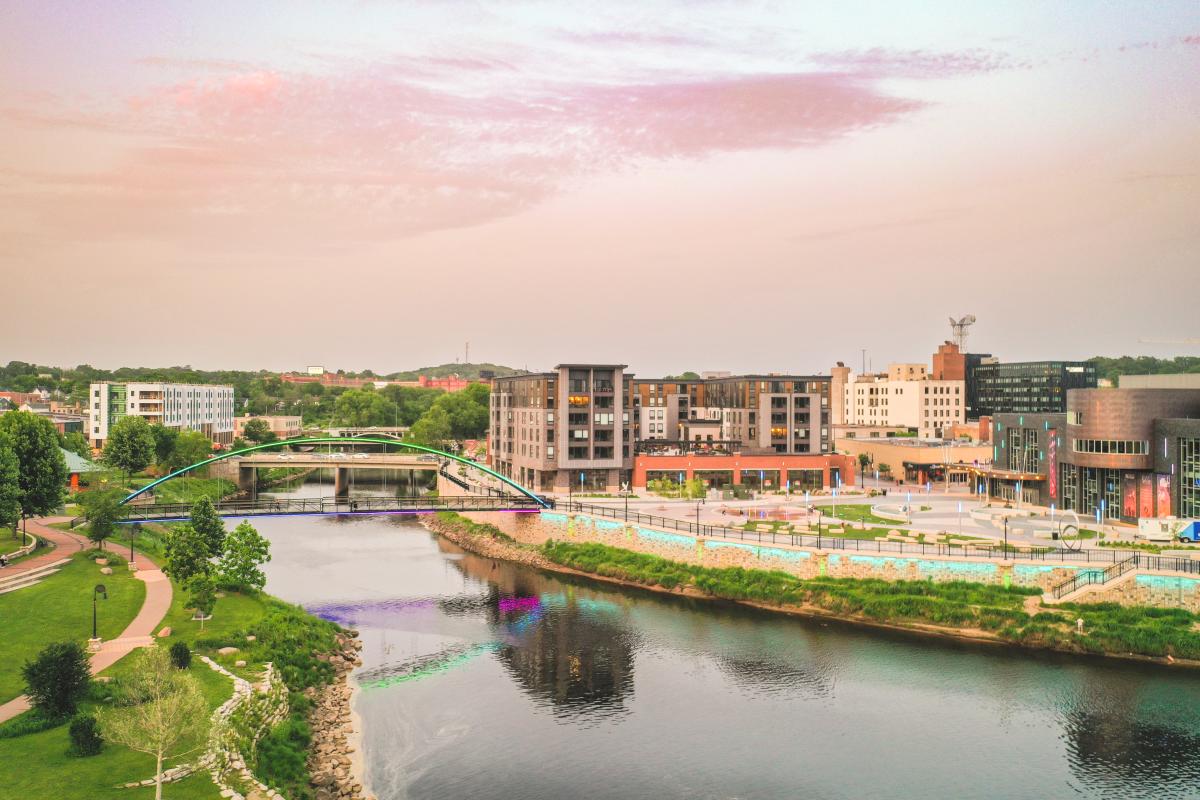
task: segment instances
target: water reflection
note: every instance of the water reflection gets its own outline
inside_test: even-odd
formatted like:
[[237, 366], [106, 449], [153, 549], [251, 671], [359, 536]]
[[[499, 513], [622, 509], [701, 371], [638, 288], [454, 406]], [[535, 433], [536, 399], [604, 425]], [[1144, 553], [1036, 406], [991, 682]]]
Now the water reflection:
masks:
[[705, 798], [909, 798], [1200, 797], [1200, 681], [1190, 673], [927, 641], [781, 617], [565, 579], [459, 552], [413, 525], [368, 519], [338, 526], [318, 520], [263, 520], [259, 526], [274, 542], [268, 589], [362, 631], [365, 644], [360, 697], [372, 791], [382, 800], [402, 798]]

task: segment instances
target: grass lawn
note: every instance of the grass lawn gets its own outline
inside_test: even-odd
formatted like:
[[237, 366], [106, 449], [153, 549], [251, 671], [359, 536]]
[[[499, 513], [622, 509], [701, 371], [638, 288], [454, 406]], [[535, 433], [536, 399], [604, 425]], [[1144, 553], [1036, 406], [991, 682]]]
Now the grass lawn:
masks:
[[115, 567], [113, 575], [101, 575], [98, 567], [84, 553], [76, 553], [63, 569], [37, 585], [0, 595], [0, 618], [3, 622], [0, 640], [0, 702], [9, 700], [23, 693], [24, 684], [20, 671], [25, 661], [33, 658], [45, 645], [68, 638], [85, 644], [91, 633], [93, 587], [100, 582], [107, 586], [108, 600], [98, 600], [98, 632], [103, 639], [114, 639], [138, 613], [145, 597], [145, 584], [137, 579], [123, 566]]
[[0, 529], [0, 555], [10, 553], [20, 548], [26, 542], [26, 538], [18, 532], [17, 536], [14, 538], [10, 529]]
[[[62, 800], [109, 800], [153, 798], [154, 787], [134, 789], [115, 788], [119, 783], [150, 778], [154, 769], [154, 758], [116, 745], [106, 744], [100, 754], [94, 757], [78, 758], [66, 755], [69, 746], [68, 725], [63, 725], [53, 729], [30, 735], [0, 740], [0, 762], [23, 765], [5, 780], [5, 791], [11, 791], [13, 797], [51, 797]], [[164, 797], [181, 800], [216, 800], [220, 793], [205, 770], [176, 783], [164, 785]], [[215, 672], [198, 660], [193, 660], [189, 672], [196, 677], [210, 709], [214, 709], [231, 696], [232, 687], [228, 679]], [[100, 699], [105, 693], [103, 687], [93, 689], [93, 698], [80, 707], [82, 712], [93, 712], [105, 703]], [[128, 657], [107, 670], [104, 674], [119, 675], [128, 670], [132, 662]], [[197, 752], [169, 761], [168, 765], [185, 762], [198, 756]]]
[[[836, 520], [825, 515], [822, 519], [822, 532], [825, 537], [873, 541], [877, 538], [886, 536], [892, 530], [899, 530], [906, 535], [918, 538], [921, 543], [935, 544], [927, 539], [928, 534], [904, 530], [896, 527], [896, 523], [891, 523], [886, 527], [870, 527], [864, 528], [838, 525]], [[739, 527], [748, 531], [758, 530], [764, 533], [776, 532], [781, 534], [789, 532], [781, 529], [788, 521], [770, 520], [757, 520], [744, 523]], [[816, 536], [816, 516], [812, 518], [813, 530], [807, 530], [797, 527], [790, 533]], [[981, 538], [950, 533], [949, 536], [957, 539], [972, 540]], [[839, 529], [838, 532], [829, 532], [830, 522], [834, 522], [834, 527]]]
[[881, 525], [894, 526], [897, 522], [871, 514], [871, 506], [867, 504], [838, 504], [836, 508], [836, 514], [832, 513], [833, 506], [822, 506], [823, 511], [828, 511], [838, 519]]

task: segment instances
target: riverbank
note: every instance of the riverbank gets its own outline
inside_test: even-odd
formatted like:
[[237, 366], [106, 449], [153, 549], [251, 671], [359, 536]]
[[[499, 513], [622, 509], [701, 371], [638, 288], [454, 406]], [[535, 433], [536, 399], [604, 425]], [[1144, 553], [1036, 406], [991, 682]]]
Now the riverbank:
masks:
[[1125, 607], [1114, 604], [1066, 604], [1042, 609], [1036, 589], [962, 582], [898, 581], [843, 578], [801, 579], [785, 572], [755, 569], [704, 567], [601, 544], [548, 541], [541, 546], [521, 544], [491, 524], [475, 522], [458, 514], [445, 512], [423, 519], [426, 527], [471, 552], [544, 570], [701, 600], [722, 600], [764, 610], [926, 635], [1078, 654], [1096, 655], [1200, 668], [1200, 615], [1179, 609]]

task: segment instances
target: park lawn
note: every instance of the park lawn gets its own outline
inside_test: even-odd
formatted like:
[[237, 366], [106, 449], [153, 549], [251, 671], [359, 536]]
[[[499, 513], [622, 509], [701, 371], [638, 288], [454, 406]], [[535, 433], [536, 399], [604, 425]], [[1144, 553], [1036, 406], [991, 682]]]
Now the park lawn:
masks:
[[873, 514], [869, 504], [839, 504], [836, 508], [836, 513], [832, 513], [832, 506], [823, 506], [822, 511], [831, 511], [831, 515], [838, 519], [858, 522], [864, 522], [877, 525], [895, 525], [896, 521], [886, 519]]
[[107, 587], [108, 600], [98, 600], [98, 633], [104, 640], [116, 638], [140, 611], [145, 595], [145, 583], [136, 579], [124, 566], [114, 567], [113, 575], [103, 575], [84, 552], [76, 554], [60, 571], [36, 585], [0, 595], [0, 618], [3, 622], [0, 638], [0, 703], [23, 694], [24, 682], [20, 672], [22, 666], [48, 644], [66, 639], [85, 644], [91, 633], [93, 587], [101, 582]]
[[0, 555], [7, 554], [21, 548], [26, 541], [25, 536], [19, 533], [14, 537], [11, 530], [7, 529], [0, 529]]
[[[822, 535], [833, 538], [875, 541], [878, 537], [886, 537], [891, 530], [899, 530], [907, 535], [917, 537], [924, 543], [934, 544], [926, 541], [926, 533], [905, 530], [892, 523], [887, 527], [870, 527], [864, 528], [834, 525], [835, 528], [840, 528], [839, 532], [830, 532], [828, 523], [832, 521], [830, 517], [822, 517]], [[788, 532], [779, 530], [787, 522], [776, 520], [760, 520], [745, 522], [740, 528], [748, 531], [755, 530], [752, 526], [757, 523], [757, 530], [763, 533], [777, 532], [782, 534]], [[814, 526], [812, 530], [796, 528], [790, 532], [797, 535], [815, 536], [817, 532], [813, 518]], [[953, 538], [967, 540], [977, 540], [981, 538], [953, 533], [949, 533]], [[765, 526], [770, 526], [769, 531]]]
[[[153, 757], [108, 743], [97, 756], [82, 758], [68, 756], [66, 752], [69, 746], [68, 726], [64, 724], [50, 730], [24, 736], [0, 740], [0, 761], [23, 765], [5, 781], [5, 791], [12, 791], [14, 797], [52, 797], [59, 800], [109, 800], [153, 798], [154, 787], [133, 789], [115, 788], [121, 783], [149, 778], [154, 773]], [[164, 785], [164, 797], [173, 800], [216, 800], [220, 794], [206, 770], [178, 782]], [[214, 709], [231, 696], [232, 688], [230, 681], [195, 658], [188, 671], [197, 679], [210, 709]], [[132, 660], [128, 656], [105, 671], [105, 675], [119, 675], [131, 668]], [[80, 712], [93, 712], [105, 704], [90, 699], [81, 706]], [[169, 766], [197, 758], [198, 751], [167, 762]], [[92, 695], [101, 695], [104, 689], [97, 686]]]

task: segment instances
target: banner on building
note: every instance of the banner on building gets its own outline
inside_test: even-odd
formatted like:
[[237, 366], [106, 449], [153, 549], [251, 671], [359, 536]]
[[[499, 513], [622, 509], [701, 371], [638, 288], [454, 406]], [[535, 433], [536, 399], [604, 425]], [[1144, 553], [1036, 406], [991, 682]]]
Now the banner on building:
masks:
[[1133, 473], [1127, 472], [1122, 475], [1122, 506], [1121, 513], [1122, 517], [1133, 519], [1138, 516], [1137, 483], [1136, 477]]
[[1172, 515], [1171, 478], [1170, 474], [1160, 474], [1156, 476], [1157, 478], [1157, 517], [1167, 517]]
[[1140, 483], [1139, 513], [1138, 518], [1154, 518], [1154, 476], [1149, 473], [1143, 473], [1139, 475]]
[[1052, 429], [1048, 433], [1047, 451], [1048, 461], [1047, 481], [1048, 483], [1048, 493], [1050, 501], [1058, 501], [1058, 495], [1057, 443], [1056, 430]]

